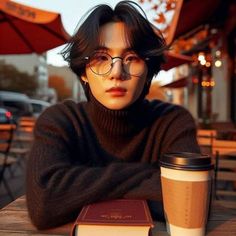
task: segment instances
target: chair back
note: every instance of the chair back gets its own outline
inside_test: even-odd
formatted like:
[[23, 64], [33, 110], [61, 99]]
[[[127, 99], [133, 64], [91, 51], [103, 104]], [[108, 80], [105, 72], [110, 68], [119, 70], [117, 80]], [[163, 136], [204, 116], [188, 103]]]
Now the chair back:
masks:
[[213, 140], [212, 141], [212, 150], [213, 154], [219, 153], [219, 155], [223, 155], [234, 156], [234, 153], [236, 157], [236, 141], [226, 140], [221, 140], [215, 139]]
[[8, 155], [10, 149], [13, 136], [13, 133], [16, 127], [15, 125], [11, 124], [0, 124], [0, 181], [1, 183], [1, 179], [2, 180], [5, 168], [6, 168]]
[[218, 131], [214, 130], [198, 129], [197, 132], [197, 136], [198, 144], [203, 146], [210, 146], [212, 145], [212, 141], [216, 136], [217, 132]]
[[12, 199], [10, 200], [14, 200], [14, 197], [6, 179], [5, 178], [5, 173], [6, 169], [11, 167], [15, 162], [16, 164], [16, 159], [11, 157], [9, 154], [13, 137], [13, 133], [16, 128], [16, 125], [10, 124], [0, 124], [0, 184], [3, 183], [3, 188], [4, 186], [8, 194], [8, 196]]
[[198, 129], [197, 132], [197, 139], [201, 152], [201, 153], [211, 155], [212, 151], [212, 140], [216, 138], [217, 131], [215, 130]]
[[216, 181], [215, 190], [215, 197], [218, 201], [226, 206], [236, 209], [236, 141], [220, 140], [214, 139], [212, 142], [212, 153], [214, 158], [215, 156], [215, 164], [216, 168], [215, 175], [215, 183]]
[[18, 120], [17, 129], [20, 132], [32, 133], [35, 125], [36, 119], [35, 117], [22, 117]]
[[6, 155], [9, 151], [12, 140], [13, 134], [14, 129], [15, 131], [16, 126], [11, 124], [0, 124], [0, 153]]
[[33, 136], [33, 132], [36, 120], [36, 118], [34, 117], [21, 117], [18, 121], [16, 131], [13, 138], [13, 143], [12, 147], [10, 151], [14, 156], [17, 156], [26, 157], [31, 147], [32, 143], [34, 139]]

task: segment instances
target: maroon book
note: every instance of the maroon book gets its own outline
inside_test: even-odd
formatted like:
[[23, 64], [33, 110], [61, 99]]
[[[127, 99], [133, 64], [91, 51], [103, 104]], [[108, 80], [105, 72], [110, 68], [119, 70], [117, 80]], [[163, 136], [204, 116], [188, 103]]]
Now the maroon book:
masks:
[[74, 224], [71, 235], [76, 236], [107, 236], [105, 235], [114, 236], [149, 236], [150, 228], [153, 227], [153, 222], [150, 213], [149, 209], [145, 200], [117, 199], [119, 200], [106, 201], [92, 204], [88, 205], [83, 208]]

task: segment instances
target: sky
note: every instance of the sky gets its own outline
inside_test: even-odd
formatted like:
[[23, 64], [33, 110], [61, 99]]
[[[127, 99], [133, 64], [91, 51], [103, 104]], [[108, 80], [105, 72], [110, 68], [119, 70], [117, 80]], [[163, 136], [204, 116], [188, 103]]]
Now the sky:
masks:
[[[46, 10], [57, 12], [61, 14], [61, 16], [64, 27], [69, 34], [72, 35], [80, 19], [89, 9], [98, 4], [106, 3], [112, 6], [115, 6], [118, 1], [119, 3], [119, 0], [102, 0], [104, 1], [96, 0], [15, 0], [15, 2], [24, 3], [22, 4], [28, 5]], [[50, 64], [58, 66], [66, 65], [66, 63], [58, 53], [63, 49], [63, 45], [47, 52], [47, 60], [48, 64]]]

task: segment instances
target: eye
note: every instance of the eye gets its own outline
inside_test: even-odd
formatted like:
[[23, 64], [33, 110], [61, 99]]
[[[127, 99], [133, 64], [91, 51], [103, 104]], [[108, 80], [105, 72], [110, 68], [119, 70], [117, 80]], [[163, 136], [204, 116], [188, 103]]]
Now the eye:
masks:
[[94, 60], [98, 61], [103, 62], [109, 61], [109, 56], [108, 55], [104, 53], [98, 53], [100, 52], [94, 54], [93, 59]]
[[137, 62], [141, 60], [139, 56], [137, 54], [131, 53], [133, 54], [127, 54], [124, 58], [124, 62], [127, 63], [133, 62]]

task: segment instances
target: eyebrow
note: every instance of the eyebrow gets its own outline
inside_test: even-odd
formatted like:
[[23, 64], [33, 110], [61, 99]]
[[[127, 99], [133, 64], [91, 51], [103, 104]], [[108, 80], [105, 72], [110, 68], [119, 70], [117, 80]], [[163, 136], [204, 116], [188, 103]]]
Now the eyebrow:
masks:
[[[97, 51], [102, 50], [107, 52], [107, 51], [111, 50], [111, 49], [104, 46], [99, 46], [94, 50]], [[125, 48], [123, 53], [130, 52], [130, 51], [134, 52], [136, 51], [132, 48]]]

